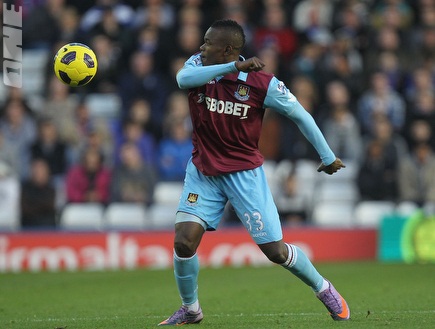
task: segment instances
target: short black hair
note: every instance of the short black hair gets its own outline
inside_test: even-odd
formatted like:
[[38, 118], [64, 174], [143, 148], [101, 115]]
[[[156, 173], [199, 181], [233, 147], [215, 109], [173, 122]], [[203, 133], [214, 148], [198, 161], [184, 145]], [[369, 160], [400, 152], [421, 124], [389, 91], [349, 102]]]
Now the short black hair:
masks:
[[237, 23], [236, 21], [228, 19], [223, 19], [221, 20], [217, 20], [210, 26], [211, 28], [220, 29], [225, 29], [233, 33], [234, 39], [238, 39], [240, 40], [242, 44], [237, 46], [237, 48], [243, 48], [245, 44], [246, 40], [246, 38], [242, 26]]

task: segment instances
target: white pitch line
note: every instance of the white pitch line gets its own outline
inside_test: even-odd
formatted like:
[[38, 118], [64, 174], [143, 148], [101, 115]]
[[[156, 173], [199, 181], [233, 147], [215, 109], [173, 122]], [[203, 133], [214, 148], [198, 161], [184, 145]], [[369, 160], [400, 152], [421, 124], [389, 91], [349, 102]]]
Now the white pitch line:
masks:
[[[166, 315], [133, 316], [124, 316], [102, 317], [85, 317], [63, 318], [55, 318], [39, 319], [35, 318], [19, 319], [10, 319], [3, 321], [0, 318], [0, 323], [10, 323], [10, 321], [14, 321], [15, 323], [42, 322], [73, 322], [80, 321], [111, 320], [134, 319], [138, 319], [157, 318], [155, 319], [165, 318]], [[317, 316], [325, 314], [324, 312], [312, 312], [310, 313], [264, 313], [250, 314], [246, 313], [234, 314], [206, 314], [206, 317], [253, 317], [277, 317], [290, 316], [294, 317], [299, 316], [303, 317], [310, 316]], [[435, 310], [406, 311], [376, 311], [370, 310], [371, 316], [378, 314], [388, 315], [389, 314], [435, 314]], [[366, 316], [367, 312], [353, 312], [352, 316]]]

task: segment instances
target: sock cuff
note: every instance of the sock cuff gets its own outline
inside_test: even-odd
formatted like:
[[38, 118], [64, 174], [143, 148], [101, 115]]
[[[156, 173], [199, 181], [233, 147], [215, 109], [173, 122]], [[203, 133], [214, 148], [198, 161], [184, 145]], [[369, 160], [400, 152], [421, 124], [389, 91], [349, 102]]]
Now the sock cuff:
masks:
[[285, 244], [287, 247], [288, 251], [288, 255], [287, 259], [283, 264], [282, 262], [281, 266], [290, 268], [294, 266], [297, 260], [297, 254], [295, 246], [291, 245], [292, 244], [285, 243]]
[[176, 252], [174, 248], [173, 252], [173, 256], [175, 260], [180, 261], [187, 261], [192, 259], [196, 257], [197, 255], [197, 253], [196, 253], [190, 257], [179, 257]]

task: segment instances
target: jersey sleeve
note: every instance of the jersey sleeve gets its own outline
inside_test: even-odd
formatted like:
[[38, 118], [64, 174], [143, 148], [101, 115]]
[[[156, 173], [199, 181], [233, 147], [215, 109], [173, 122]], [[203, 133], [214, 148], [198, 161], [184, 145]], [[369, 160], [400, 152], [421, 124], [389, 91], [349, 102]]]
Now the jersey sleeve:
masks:
[[192, 56], [187, 60], [182, 68], [178, 72], [176, 76], [177, 82], [180, 89], [187, 89], [201, 86], [205, 84], [216, 77], [225, 75], [225, 74], [238, 72], [238, 71], [235, 65], [235, 61], [223, 64], [218, 64], [206, 66], [202, 66], [201, 58], [199, 54], [197, 54]]
[[327, 142], [311, 114], [306, 111], [281, 80], [280, 82], [275, 76], [270, 81], [266, 97], [264, 101], [264, 107], [272, 109], [294, 121], [300, 130], [307, 139], [314, 147], [319, 155], [323, 164], [328, 165], [334, 162], [336, 158], [334, 153], [330, 148]]

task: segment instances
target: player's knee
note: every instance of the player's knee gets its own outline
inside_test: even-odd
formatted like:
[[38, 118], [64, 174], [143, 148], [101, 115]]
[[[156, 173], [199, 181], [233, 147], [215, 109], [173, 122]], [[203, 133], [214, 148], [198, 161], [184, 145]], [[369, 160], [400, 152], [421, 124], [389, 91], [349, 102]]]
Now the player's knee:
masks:
[[278, 264], [282, 264], [286, 261], [287, 257], [284, 252], [282, 252], [279, 250], [273, 250], [267, 253], [266, 254], [267, 258], [272, 262]]
[[265, 244], [258, 245], [262, 251], [271, 262], [278, 264], [282, 264], [286, 262], [288, 255], [288, 253], [286, 245], [281, 241], [276, 241], [278, 242], [274, 242]]
[[174, 241], [174, 249], [177, 255], [177, 256], [182, 257], [186, 257], [184, 258], [190, 257], [194, 255], [196, 251], [194, 245], [195, 244], [190, 242], [186, 239], [179, 239]]

